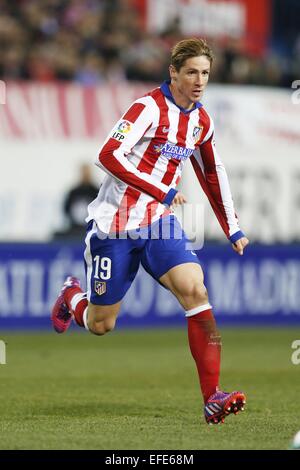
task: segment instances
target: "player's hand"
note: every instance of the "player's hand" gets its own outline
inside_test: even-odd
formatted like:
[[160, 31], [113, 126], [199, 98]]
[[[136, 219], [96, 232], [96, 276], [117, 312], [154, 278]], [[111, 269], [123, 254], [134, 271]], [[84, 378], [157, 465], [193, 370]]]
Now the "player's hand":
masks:
[[187, 202], [186, 197], [181, 192], [177, 192], [177, 193], [174, 198], [172, 202], [170, 207], [173, 209], [179, 205], [181, 205]]
[[243, 255], [243, 251], [245, 247], [249, 244], [249, 240], [245, 237], [242, 237], [234, 243], [232, 245], [233, 248], [238, 254], [242, 256]]

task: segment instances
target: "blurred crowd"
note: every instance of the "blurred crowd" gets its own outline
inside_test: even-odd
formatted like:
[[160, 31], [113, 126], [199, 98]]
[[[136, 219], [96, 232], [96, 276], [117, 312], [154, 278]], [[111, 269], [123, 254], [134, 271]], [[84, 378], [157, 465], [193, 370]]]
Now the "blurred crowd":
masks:
[[[0, 78], [6, 80], [30, 79], [46, 82], [54, 80], [73, 80], [88, 86], [106, 81], [133, 80], [159, 82], [168, 76], [170, 48], [175, 42], [183, 38], [179, 20], [174, 20], [159, 36], [147, 33], [135, 3], [130, 0], [0, 0]], [[246, 56], [242, 51], [239, 41], [231, 39], [221, 45], [214, 41], [209, 41], [213, 48], [216, 58], [211, 77], [213, 81], [225, 83], [289, 86], [293, 80], [300, 77], [300, 34], [288, 56], [283, 56], [271, 50], [264, 59], [252, 56]]]

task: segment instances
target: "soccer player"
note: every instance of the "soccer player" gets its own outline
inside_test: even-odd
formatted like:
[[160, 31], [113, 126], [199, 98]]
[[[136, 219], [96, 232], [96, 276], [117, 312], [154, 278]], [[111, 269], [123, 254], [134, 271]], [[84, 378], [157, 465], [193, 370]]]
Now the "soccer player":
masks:
[[55, 331], [61, 333], [67, 330], [73, 317], [78, 325], [97, 335], [104, 335], [114, 328], [122, 300], [135, 277], [140, 263], [151, 276], [176, 296], [186, 313], [190, 349], [197, 367], [204, 404], [204, 416], [208, 424], [222, 423], [226, 416], [244, 409], [245, 393], [235, 391], [230, 393], [219, 391], [219, 384], [221, 340], [209, 301], [199, 260], [191, 250], [187, 249], [187, 238], [171, 209], [186, 202], [185, 196], [176, 190], [185, 160], [190, 158], [200, 184], [208, 198], [219, 222], [234, 250], [241, 256], [248, 241], [240, 229], [234, 207], [226, 172], [215, 147], [213, 121], [200, 102], [208, 81], [213, 58], [211, 49], [203, 39], [185, 39], [176, 44], [172, 50], [169, 80], [133, 103], [112, 129], [100, 151], [97, 163], [107, 174], [96, 198], [88, 207], [88, 227], [86, 239], [85, 259], [87, 276], [87, 293], [82, 292], [78, 279], [71, 277], [67, 278], [52, 311], [52, 320]]

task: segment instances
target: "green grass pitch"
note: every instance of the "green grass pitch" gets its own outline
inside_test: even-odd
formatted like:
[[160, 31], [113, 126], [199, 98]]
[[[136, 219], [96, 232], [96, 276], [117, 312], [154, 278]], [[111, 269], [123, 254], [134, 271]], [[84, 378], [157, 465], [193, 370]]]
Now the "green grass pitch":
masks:
[[7, 365], [0, 365], [0, 449], [154, 449], [288, 449], [293, 435], [300, 429], [299, 404], [300, 366], [291, 363], [292, 341], [300, 338], [300, 328], [286, 329], [230, 329], [221, 327], [223, 343], [221, 383], [224, 390], [243, 389], [248, 397], [246, 411], [236, 416], [229, 416], [222, 426], [207, 426], [204, 422], [196, 368], [190, 353], [185, 329], [137, 331], [117, 330], [103, 337], [97, 337], [81, 331], [58, 335], [54, 333], [16, 334], [2, 332], [1, 337], [7, 344]]

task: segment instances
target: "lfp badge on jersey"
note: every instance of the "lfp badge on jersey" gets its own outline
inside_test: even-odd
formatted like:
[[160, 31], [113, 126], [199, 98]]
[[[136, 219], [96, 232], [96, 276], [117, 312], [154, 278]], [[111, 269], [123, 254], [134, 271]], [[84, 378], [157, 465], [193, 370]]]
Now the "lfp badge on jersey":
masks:
[[94, 287], [95, 291], [99, 296], [104, 294], [106, 291], [106, 282], [96, 281]]
[[119, 141], [125, 140], [124, 139], [126, 134], [128, 134], [131, 130], [131, 125], [132, 125], [129, 121], [125, 120], [122, 120], [119, 124], [116, 130], [113, 132], [112, 137], [113, 138]]
[[193, 139], [196, 144], [200, 139], [203, 129], [203, 127], [194, 127], [193, 134]]
[[124, 120], [122, 121], [121, 121], [118, 127], [118, 131], [122, 133], [126, 133], [130, 132], [131, 128], [131, 123], [129, 121], [125, 120]]

